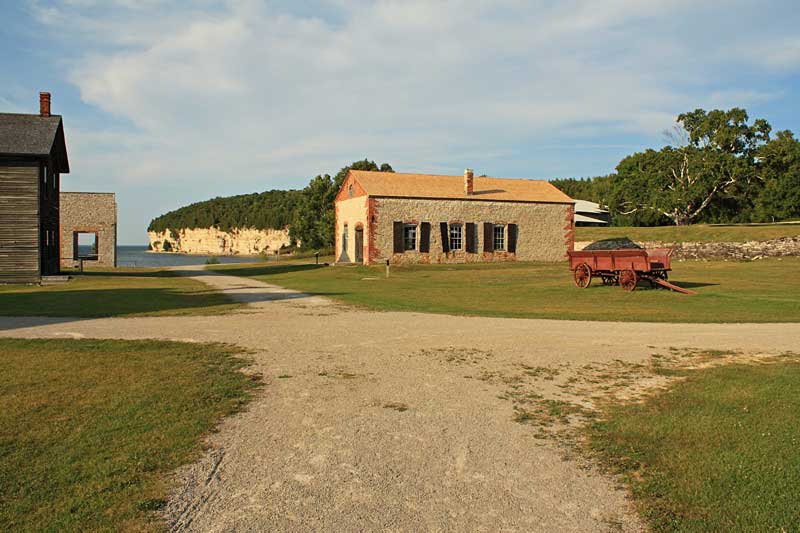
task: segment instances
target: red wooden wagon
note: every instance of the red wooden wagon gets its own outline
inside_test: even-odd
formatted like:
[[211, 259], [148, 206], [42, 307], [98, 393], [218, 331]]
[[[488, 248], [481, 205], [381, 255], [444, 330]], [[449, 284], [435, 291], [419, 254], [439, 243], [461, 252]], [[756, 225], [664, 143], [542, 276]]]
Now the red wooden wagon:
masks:
[[585, 250], [569, 252], [570, 267], [573, 272], [576, 286], [580, 288], [588, 288], [593, 277], [600, 277], [604, 285], [620, 285], [625, 291], [634, 291], [639, 280], [648, 280], [652, 286], [659, 285], [680, 292], [688, 294], [695, 293], [667, 282], [670, 269], [670, 257], [673, 250], [664, 248], [648, 250], [635, 248], [628, 249]]

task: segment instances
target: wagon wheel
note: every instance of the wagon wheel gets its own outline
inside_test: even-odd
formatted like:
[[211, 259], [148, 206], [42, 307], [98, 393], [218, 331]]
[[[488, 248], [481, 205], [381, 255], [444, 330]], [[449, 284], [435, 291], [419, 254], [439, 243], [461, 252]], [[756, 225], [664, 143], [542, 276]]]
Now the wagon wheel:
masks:
[[624, 270], [620, 272], [619, 279], [620, 286], [626, 291], [631, 291], [635, 290], [638, 281], [638, 277], [635, 271], [631, 270]]
[[616, 284], [616, 278], [613, 276], [603, 276], [602, 279], [603, 285], [610, 286], [612, 286]]
[[582, 263], [576, 267], [574, 274], [574, 280], [577, 287], [582, 288], [586, 288], [590, 285], [592, 277], [592, 272], [590, 267], [586, 263]]

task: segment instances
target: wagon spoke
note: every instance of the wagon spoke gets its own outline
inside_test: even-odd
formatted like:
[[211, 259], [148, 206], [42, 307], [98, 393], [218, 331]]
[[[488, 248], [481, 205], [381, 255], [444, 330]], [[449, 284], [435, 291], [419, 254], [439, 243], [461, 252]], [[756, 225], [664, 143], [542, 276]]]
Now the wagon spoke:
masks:
[[619, 276], [619, 282], [624, 291], [631, 291], [635, 290], [638, 280], [638, 276], [634, 270], [623, 270]]
[[591, 268], [586, 264], [584, 263], [577, 266], [574, 273], [574, 278], [576, 286], [580, 288], [586, 288], [590, 285], [592, 277], [592, 273]]

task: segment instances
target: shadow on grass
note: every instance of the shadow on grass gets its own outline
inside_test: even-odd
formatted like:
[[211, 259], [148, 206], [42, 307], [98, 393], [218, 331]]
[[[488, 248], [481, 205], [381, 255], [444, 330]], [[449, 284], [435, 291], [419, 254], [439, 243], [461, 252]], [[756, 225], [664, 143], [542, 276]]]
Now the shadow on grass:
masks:
[[[0, 317], [56, 317], [76, 319], [92, 318], [123, 317], [137, 315], [212, 315], [228, 311], [238, 304], [296, 300], [310, 297], [314, 294], [279, 289], [254, 292], [247, 292], [252, 289], [264, 289], [260, 286], [246, 283], [239, 286], [221, 290], [211, 289], [189, 292], [165, 288], [117, 288], [86, 290], [50, 290], [38, 292], [0, 292]], [[32, 325], [29, 321], [23, 321], [25, 325], [19, 325], [17, 321], [0, 319], [0, 330], [15, 329]], [[52, 323], [43, 319], [41, 323]]]
[[684, 288], [695, 288], [713, 286], [718, 286], [718, 283], [713, 283], [695, 282], [681, 281], [669, 280], [669, 282], [677, 286]]
[[225, 275], [243, 277], [268, 276], [289, 273], [307, 271], [326, 268], [323, 264], [295, 264], [291, 265], [273, 265], [269, 266], [263, 265], [247, 267], [202, 270], [190, 273], [192, 276], [213, 275]]
[[[696, 288], [713, 286], [717, 286], [720, 284], [714, 283], [693, 282], [681, 281], [677, 281], [670, 279], [669, 283], [677, 286], [683, 288], [691, 289]], [[670, 290], [658, 285], [653, 286], [646, 280], [639, 279], [637, 286], [637, 290], [647, 290], [651, 289], [656, 290]], [[591, 284], [587, 289], [602, 289], [607, 288], [621, 290], [621, 288], [617, 285], [610, 286], [604, 285], [597, 279], [593, 279]]]
[[8, 292], [0, 293], [0, 316], [38, 316], [92, 318], [154, 313], [173, 313], [178, 314], [182, 311], [197, 310], [206, 307], [215, 307], [235, 303], [224, 297], [203, 291], [197, 293], [177, 291], [166, 288], [127, 288], [123, 289], [74, 290], [31, 292]]
[[176, 277], [177, 273], [170, 270], [152, 270], [123, 269], [119, 270], [86, 270], [82, 273], [68, 270], [62, 271], [62, 274], [66, 274], [76, 278], [83, 277], [87, 278], [106, 277], [163, 278]]

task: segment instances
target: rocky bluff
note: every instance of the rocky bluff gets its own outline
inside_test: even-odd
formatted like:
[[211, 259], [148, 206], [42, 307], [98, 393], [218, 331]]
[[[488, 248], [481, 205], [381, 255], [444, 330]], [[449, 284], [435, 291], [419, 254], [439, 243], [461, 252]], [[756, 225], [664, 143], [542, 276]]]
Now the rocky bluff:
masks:
[[153, 251], [162, 252], [166, 251], [191, 254], [212, 255], [255, 255], [274, 252], [283, 247], [288, 247], [292, 245], [288, 228], [263, 230], [248, 228], [235, 228], [225, 232], [212, 227], [207, 229], [201, 228], [159, 231], [148, 231], [150, 246]]

